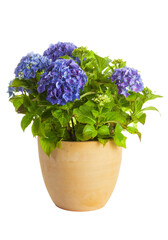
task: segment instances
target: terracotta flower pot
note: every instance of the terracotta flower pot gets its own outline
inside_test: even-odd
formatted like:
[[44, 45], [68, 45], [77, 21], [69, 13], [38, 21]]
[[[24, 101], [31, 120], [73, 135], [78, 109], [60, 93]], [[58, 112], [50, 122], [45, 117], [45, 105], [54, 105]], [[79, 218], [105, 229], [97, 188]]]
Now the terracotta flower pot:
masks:
[[62, 142], [62, 149], [55, 149], [49, 157], [43, 152], [38, 139], [38, 143], [40, 163], [42, 172], [46, 187], [54, 203], [60, 208], [73, 211], [86, 211], [98, 209], [104, 206], [112, 194], [114, 188], [118, 177], [122, 154], [122, 148], [116, 146], [114, 142], [110, 140], [103, 148], [103, 145], [96, 141], [80, 142]]

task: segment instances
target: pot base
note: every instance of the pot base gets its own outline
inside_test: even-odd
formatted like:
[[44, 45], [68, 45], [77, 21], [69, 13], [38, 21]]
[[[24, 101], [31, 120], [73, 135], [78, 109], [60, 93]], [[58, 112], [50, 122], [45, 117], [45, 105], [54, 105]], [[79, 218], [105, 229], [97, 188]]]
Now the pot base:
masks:
[[55, 204], [55, 206], [61, 209], [66, 211], [77, 212], [84, 212], [95, 211], [103, 208], [106, 204], [100, 207], [94, 209], [86, 210], [77, 210], [71, 209], [63, 208]]

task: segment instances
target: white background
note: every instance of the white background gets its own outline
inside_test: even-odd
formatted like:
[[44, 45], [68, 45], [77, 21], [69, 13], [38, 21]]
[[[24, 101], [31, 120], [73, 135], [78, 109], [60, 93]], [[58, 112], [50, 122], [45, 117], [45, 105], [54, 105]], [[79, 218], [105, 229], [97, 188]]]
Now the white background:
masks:
[[[133, 0], [120, 1], [106, 0], [65, 1], [49, 0], [45, 1], [31, 0], [27, 1], [21, 0], [1, 0], [0, 13], [1, 34], [0, 42], [0, 126], [0, 239], [4, 240], [55, 239], [62, 240], [66, 239], [81, 240], [101, 239], [130, 240], [168, 239], [168, 98], [168, 18], [166, 0], [143, 0], [139, 1]], [[20, 59], [29, 52], [42, 53], [51, 44], [60, 41], [72, 42], [78, 46], [86, 46], [103, 56], [109, 55], [112, 59], [117, 58], [122, 58], [127, 61], [127, 66], [134, 67], [141, 71], [144, 84], [165, 97], [147, 103], [159, 108], [161, 116], [156, 112], [148, 112], [146, 125], [141, 127], [142, 131], [142, 140], [141, 144], [136, 136], [129, 136], [127, 143], [127, 149], [123, 151], [122, 167], [116, 187], [109, 201], [105, 207], [99, 210], [81, 213], [62, 210], [56, 207], [51, 200], [44, 185], [39, 163], [36, 140], [32, 136], [29, 127], [23, 134], [20, 125], [21, 116], [16, 114], [12, 105], [9, 101], [6, 93], [8, 82], [14, 78], [13, 72]]]

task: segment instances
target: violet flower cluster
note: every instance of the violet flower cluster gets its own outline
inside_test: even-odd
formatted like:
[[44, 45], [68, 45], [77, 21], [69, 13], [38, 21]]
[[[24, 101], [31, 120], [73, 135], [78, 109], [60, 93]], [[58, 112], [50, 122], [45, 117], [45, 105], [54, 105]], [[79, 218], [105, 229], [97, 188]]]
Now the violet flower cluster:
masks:
[[44, 51], [43, 55], [46, 56], [53, 61], [55, 61], [61, 57], [67, 55], [73, 58], [75, 59], [73, 60], [76, 60], [79, 65], [80, 61], [79, 58], [76, 58], [72, 56], [72, 53], [75, 48], [76, 48], [78, 47], [73, 44], [74, 43], [66, 42], [59, 42], [56, 44], [51, 44], [47, 50], [45, 51]]
[[15, 70], [15, 77], [21, 79], [28, 79], [35, 78], [37, 72], [40, 72], [45, 69], [51, 64], [51, 60], [48, 58], [39, 54], [30, 53], [28, 54], [22, 58]]
[[46, 90], [47, 94], [46, 100], [50, 102], [52, 104], [64, 105], [68, 102], [73, 101], [76, 99], [80, 100], [80, 93], [84, 88], [85, 85], [87, 81], [87, 77], [84, 71], [71, 59], [70, 60], [64, 59], [58, 59], [50, 65], [50, 67], [43, 74], [40, 79], [38, 83], [38, 89], [37, 89], [39, 93], [43, 93]]
[[136, 93], [142, 91], [144, 87], [143, 84], [141, 77], [137, 70], [127, 67], [122, 67], [124, 68], [115, 69], [115, 70], [112, 76], [112, 82], [116, 81], [115, 82], [116, 86], [117, 84], [118, 93], [123, 95], [126, 97], [127, 97], [131, 94], [128, 92], [134, 92]]

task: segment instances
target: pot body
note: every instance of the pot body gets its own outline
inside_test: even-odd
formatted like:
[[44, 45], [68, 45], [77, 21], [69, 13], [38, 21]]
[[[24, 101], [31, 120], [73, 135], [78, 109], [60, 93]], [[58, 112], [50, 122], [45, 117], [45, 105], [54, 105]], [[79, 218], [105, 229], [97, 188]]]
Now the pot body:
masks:
[[40, 140], [38, 137], [38, 144], [40, 163], [43, 176], [46, 187], [54, 203], [59, 207], [66, 210], [77, 211], [86, 211], [99, 209], [104, 206], [110, 197], [114, 189], [118, 177], [122, 154], [122, 148], [118, 147], [113, 141], [108, 141], [105, 147], [97, 141], [79, 142], [62, 142], [62, 149], [57, 148], [50, 154], [50, 158], [45, 154], [40, 145]]

